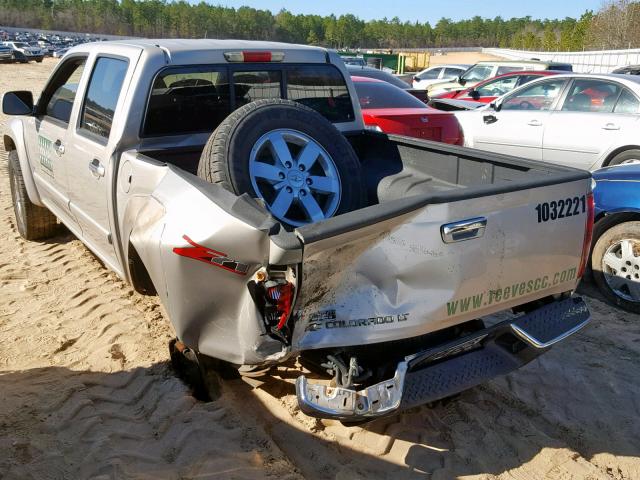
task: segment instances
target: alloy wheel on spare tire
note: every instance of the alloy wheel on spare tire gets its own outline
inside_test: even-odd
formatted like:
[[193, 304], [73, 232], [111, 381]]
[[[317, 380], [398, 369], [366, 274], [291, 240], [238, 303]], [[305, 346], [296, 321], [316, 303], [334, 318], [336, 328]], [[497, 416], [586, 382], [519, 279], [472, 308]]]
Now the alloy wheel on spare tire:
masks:
[[295, 227], [323, 220], [365, 206], [365, 193], [359, 160], [345, 137], [327, 120], [314, 110], [293, 101], [276, 99], [258, 101], [245, 105], [226, 118], [211, 135], [202, 153], [198, 169], [198, 176], [212, 183], [216, 183], [239, 195], [245, 193], [255, 198], [262, 198], [271, 214], [284, 224]]

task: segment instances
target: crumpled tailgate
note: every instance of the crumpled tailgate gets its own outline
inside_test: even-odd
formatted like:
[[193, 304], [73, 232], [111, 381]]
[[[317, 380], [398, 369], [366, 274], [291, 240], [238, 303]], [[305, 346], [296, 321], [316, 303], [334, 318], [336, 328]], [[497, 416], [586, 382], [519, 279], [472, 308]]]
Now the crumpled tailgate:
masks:
[[[296, 306], [293, 348], [299, 350], [374, 343], [418, 336], [550, 295], [575, 289], [584, 239], [590, 179], [569, 182], [450, 202], [430, 203], [407, 213], [356, 229], [325, 237], [317, 234], [318, 227], [301, 228], [296, 231], [304, 243], [301, 286]], [[470, 224], [469, 230], [456, 230], [447, 243], [442, 239], [447, 225]], [[347, 215], [365, 215], [365, 210]]]

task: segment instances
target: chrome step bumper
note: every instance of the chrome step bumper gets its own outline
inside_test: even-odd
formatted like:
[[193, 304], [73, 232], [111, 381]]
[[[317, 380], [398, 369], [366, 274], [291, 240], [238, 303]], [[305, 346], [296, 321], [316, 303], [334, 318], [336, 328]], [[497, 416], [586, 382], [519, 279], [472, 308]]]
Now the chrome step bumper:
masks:
[[[465, 390], [498, 376], [512, 372], [545, 352], [548, 348], [584, 327], [590, 319], [588, 307], [580, 297], [574, 297], [546, 305], [520, 317], [504, 322], [451, 342], [407, 357], [397, 365], [394, 377], [358, 391], [349, 389], [310, 383], [303, 374], [296, 381], [297, 398], [301, 410], [309, 416], [354, 421], [371, 419], [389, 414], [399, 410], [435, 401]], [[512, 351], [500, 339], [509, 334], [516, 336], [523, 341], [522, 348]]]

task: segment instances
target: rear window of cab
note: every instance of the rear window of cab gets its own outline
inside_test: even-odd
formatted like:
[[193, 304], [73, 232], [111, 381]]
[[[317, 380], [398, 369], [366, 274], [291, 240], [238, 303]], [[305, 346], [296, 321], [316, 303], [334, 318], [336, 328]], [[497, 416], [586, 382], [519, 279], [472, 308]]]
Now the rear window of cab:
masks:
[[352, 122], [355, 117], [347, 85], [340, 71], [334, 65], [278, 65], [252, 64], [250, 68], [245, 65], [239, 68], [224, 65], [172, 67], [160, 71], [155, 77], [149, 97], [141, 135], [145, 137], [211, 132], [234, 110], [253, 101], [268, 98], [281, 98], [293, 100], [314, 109], [333, 123]]

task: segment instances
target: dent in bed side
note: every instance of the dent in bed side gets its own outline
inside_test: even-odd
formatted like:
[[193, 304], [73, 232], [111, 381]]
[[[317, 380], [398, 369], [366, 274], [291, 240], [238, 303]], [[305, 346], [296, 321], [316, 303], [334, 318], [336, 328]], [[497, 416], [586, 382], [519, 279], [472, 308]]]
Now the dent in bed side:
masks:
[[[222, 198], [232, 195], [215, 185], [207, 184], [196, 188], [190, 181], [197, 181], [171, 167], [155, 164], [125, 153], [124, 160], [129, 162], [132, 180], [129, 193], [118, 187], [118, 205], [121, 210], [121, 230], [127, 237], [144, 264], [180, 340], [204, 354], [238, 364], [258, 364], [288, 355], [288, 349], [283, 343], [267, 335], [262, 316], [251, 295], [248, 285], [257, 271], [268, 264], [270, 244], [268, 231], [252, 226], [228, 212], [234, 208], [222, 208], [216, 201], [216, 194]], [[241, 264], [242, 274], [231, 271], [231, 263], [217, 263], [221, 255], [211, 255], [211, 260], [181, 254], [196, 245], [205, 252], [224, 252], [224, 258], [233, 260], [236, 266]], [[154, 181], [142, 187], [149, 177], [155, 177]], [[209, 194], [203, 193], [202, 188], [209, 189]], [[152, 187], [152, 193], [143, 192]]]
[[17, 151], [21, 169], [29, 198], [32, 203], [39, 206], [44, 206], [41, 200], [35, 183], [33, 177], [33, 171], [30, 165], [25, 144], [24, 133], [24, 126], [21, 119], [17, 118], [12, 118], [7, 122], [8, 131], [4, 136], [4, 147], [7, 152], [14, 149]]

